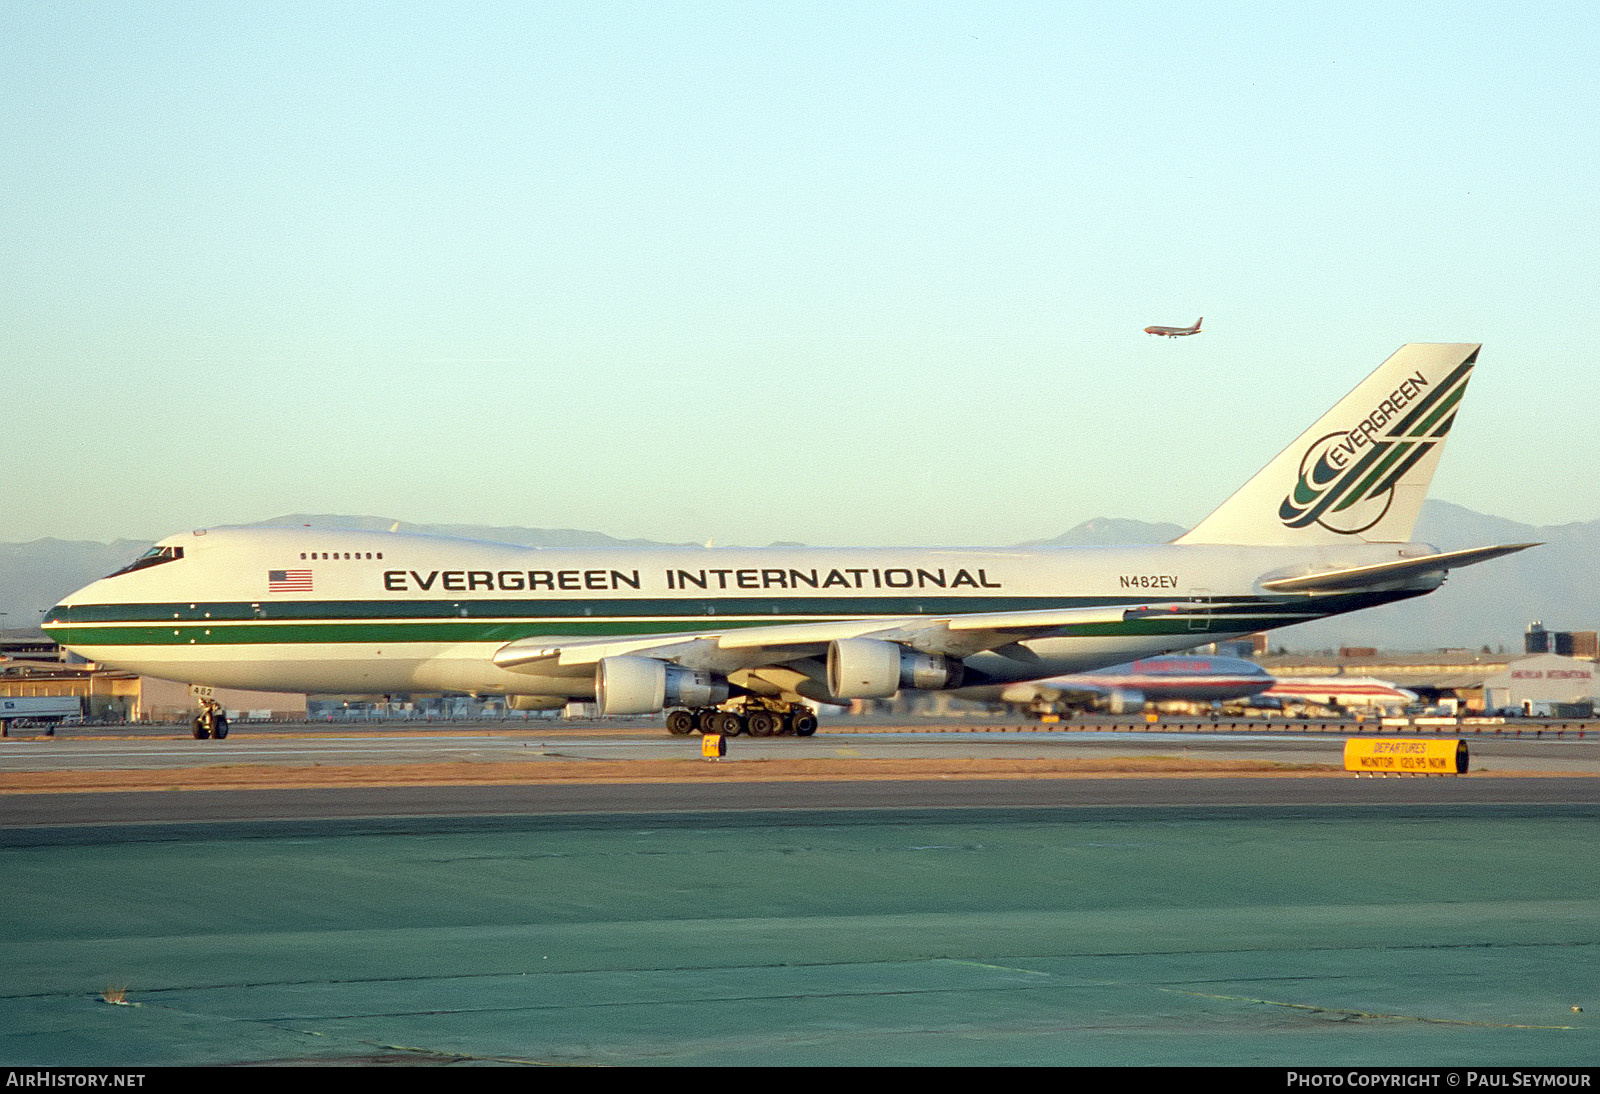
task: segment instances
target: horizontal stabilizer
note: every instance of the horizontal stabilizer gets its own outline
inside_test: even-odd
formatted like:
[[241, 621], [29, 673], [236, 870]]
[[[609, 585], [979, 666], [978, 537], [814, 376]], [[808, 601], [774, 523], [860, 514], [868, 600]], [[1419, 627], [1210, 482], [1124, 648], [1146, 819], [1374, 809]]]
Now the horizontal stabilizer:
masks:
[[1260, 583], [1263, 590], [1276, 593], [1307, 593], [1340, 592], [1439, 573], [1511, 554], [1540, 544], [1536, 543], [1517, 544], [1467, 549], [1366, 566], [1333, 570], [1266, 580]]

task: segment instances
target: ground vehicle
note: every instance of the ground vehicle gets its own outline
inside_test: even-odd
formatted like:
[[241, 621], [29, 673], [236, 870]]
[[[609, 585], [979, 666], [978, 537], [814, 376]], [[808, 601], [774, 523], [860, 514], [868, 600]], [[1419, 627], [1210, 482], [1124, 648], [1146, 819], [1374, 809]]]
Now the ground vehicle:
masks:
[[7, 734], [13, 722], [29, 722], [54, 724], [69, 719], [76, 720], [82, 717], [82, 703], [79, 698], [71, 696], [23, 696], [19, 697], [0, 697], [0, 737]]

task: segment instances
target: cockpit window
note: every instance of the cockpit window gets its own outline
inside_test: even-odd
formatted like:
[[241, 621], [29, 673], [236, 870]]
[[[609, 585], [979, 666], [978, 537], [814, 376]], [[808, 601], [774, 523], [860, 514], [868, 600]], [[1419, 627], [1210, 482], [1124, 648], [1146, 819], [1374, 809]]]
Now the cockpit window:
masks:
[[152, 548], [129, 565], [107, 576], [110, 577], [118, 576], [164, 563], [175, 561], [183, 558], [184, 550], [181, 546], [157, 546]]

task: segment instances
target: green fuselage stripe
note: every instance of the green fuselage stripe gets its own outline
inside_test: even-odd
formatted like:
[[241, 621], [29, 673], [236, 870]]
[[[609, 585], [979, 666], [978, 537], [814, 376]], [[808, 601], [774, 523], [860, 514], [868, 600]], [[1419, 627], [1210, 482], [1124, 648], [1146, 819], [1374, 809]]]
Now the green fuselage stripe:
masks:
[[[598, 638], [653, 634], [710, 632], [837, 619], [957, 614], [948, 601], [827, 601], [597, 601], [560, 603], [567, 611], [550, 611], [552, 604], [525, 601], [397, 602], [374, 601], [115, 605], [76, 606], [56, 612], [46, 624], [47, 631], [67, 646], [158, 646], [357, 643], [368, 644], [473, 642], [502, 643], [533, 636]], [[1243, 632], [1267, 629], [1405, 598], [1417, 592], [1386, 592], [1303, 598], [1240, 597], [1225, 603], [1193, 603], [1178, 611], [1112, 622], [1076, 624], [1055, 632], [1064, 636], [1130, 636]], [[1146, 601], [1096, 598], [986, 600], [957, 602], [960, 612], [1140, 605]]]
[[[566, 622], [466, 622], [292, 625], [271, 626], [246, 624], [167, 627], [136, 625], [61, 628], [54, 633], [65, 645], [81, 647], [136, 645], [140, 646], [358, 643], [365, 644], [477, 642], [502, 643], [533, 636], [587, 638], [675, 633], [661, 621], [605, 622], [583, 625]], [[1221, 617], [1213, 619], [1180, 616], [1071, 626], [1061, 630], [1062, 635], [1150, 635], [1263, 629], [1305, 620], [1303, 615], [1288, 618]], [[723, 621], [717, 624], [715, 631], [799, 621], [781, 618], [776, 620]]]
[[296, 621], [376, 621], [391, 620], [528, 619], [577, 620], [648, 617], [670, 624], [712, 622], [722, 617], [771, 617], [773, 621], [807, 618], [868, 618], [878, 616], [936, 615], [1138, 605], [1149, 603], [1149, 596], [1108, 597], [918, 597], [668, 598], [540, 600], [536, 599], [370, 600], [99, 604], [57, 606], [46, 623], [144, 622], [157, 623]]

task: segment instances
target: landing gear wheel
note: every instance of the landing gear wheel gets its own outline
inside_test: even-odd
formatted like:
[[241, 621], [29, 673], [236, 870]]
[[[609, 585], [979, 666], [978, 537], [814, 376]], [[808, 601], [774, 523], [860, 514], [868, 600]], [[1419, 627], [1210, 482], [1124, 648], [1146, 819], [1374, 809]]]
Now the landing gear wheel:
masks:
[[796, 711], [792, 716], [793, 731], [797, 736], [808, 737], [814, 734], [818, 727], [818, 722], [814, 714], [807, 711]]
[[780, 719], [775, 715], [766, 711], [758, 711], [749, 715], [747, 721], [749, 735], [756, 737], [764, 737], [771, 736], [778, 732], [781, 727]]
[[744, 730], [744, 719], [735, 712], [716, 712], [707, 719], [713, 733], [731, 737], [740, 735]]
[[668, 714], [666, 720], [667, 728], [671, 734], [679, 736], [689, 735], [694, 731], [696, 719], [692, 711], [681, 709], [675, 709]]
[[217, 740], [226, 739], [229, 730], [227, 717], [219, 712], [214, 719], [212, 729], [212, 737]]
[[197, 715], [193, 721], [193, 738], [202, 740], [209, 739], [211, 735], [210, 730], [203, 715]]

